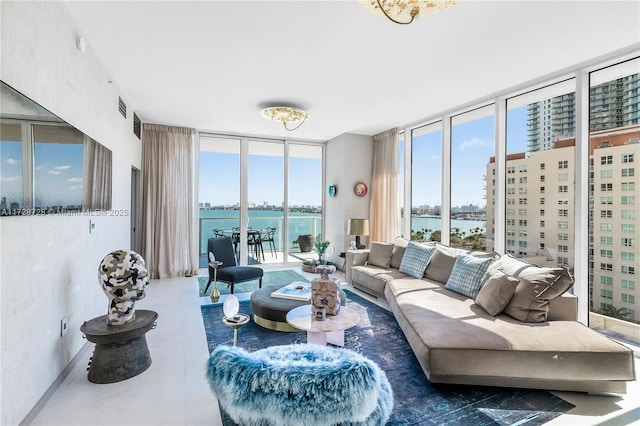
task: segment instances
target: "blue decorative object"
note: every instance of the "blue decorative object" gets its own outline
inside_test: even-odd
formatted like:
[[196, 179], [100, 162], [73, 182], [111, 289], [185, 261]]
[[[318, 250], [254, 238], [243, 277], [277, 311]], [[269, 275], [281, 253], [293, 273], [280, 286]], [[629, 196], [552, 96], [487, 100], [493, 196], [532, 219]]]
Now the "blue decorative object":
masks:
[[385, 425], [389, 419], [393, 408], [393, 392], [385, 374], [374, 362], [350, 350], [306, 344], [269, 347], [252, 353], [240, 348], [219, 345], [210, 356], [207, 366], [207, 376], [211, 389], [218, 399], [222, 410], [236, 423], [247, 426], [324, 425]]
[[451, 274], [445, 286], [448, 289], [464, 295], [471, 298], [475, 299], [479, 291], [484, 277], [493, 258], [478, 258], [468, 254], [461, 253], [457, 257]]
[[423, 278], [422, 277], [431, 257], [436, 249], [435, 245], [428, 245], [417, 243], [412, 241], [409, 242], [401, 261], [399, 271], [417, 279]]
[[328, 195], [331, 197], [335, 197], [337, 194], [337, 186], [333, 184], [328, 186]]

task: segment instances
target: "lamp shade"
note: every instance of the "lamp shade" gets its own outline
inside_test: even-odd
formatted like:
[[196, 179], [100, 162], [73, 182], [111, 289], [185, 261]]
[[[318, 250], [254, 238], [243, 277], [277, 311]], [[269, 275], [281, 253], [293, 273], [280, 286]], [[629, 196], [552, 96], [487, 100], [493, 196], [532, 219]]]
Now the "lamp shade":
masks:
[[369, 236], [369, 219], [349, 219], [349, 224], [348, 231], [349, 235]]

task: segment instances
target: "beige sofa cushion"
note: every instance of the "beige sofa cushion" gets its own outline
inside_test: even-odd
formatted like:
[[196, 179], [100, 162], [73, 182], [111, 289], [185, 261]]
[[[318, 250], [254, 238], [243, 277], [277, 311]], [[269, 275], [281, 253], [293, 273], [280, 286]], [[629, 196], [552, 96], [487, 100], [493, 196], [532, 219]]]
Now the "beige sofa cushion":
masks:
[[516, 288], [520, 280], [505, 274], [497, 270], [484, 284], [480, 290], [475, 300], [477, 304], [487, 311], [490, 315], [495, 316], [502, 312], [513, 296]]
[[391, 266], [392, 252], [395, 244], [390, 243], [372, 242], [367, 262], [369, 265], [378, 266], [382, 268], [388, 268]]
[[436, 244], [436, 249], [425, 271], [424, 275], [425, 277], [439, 282], [446, 283], [450, 276], [458, 255], [464, 251], [462, 250], [446, 246], [440, 244]]
[[513, 296], [503, 311], [507, 315], [524, 322], [546, 322], [549, 308], [549, 301], [537, 298], [539, 286], [525, 279], [520, 279]]
[[382, 268], [370, 265], [360, 265], [351, 268], [351, 272], [352, 284], [358, 288], [363, 288], [368, 292], [374, 294], [378, 297], [384, 297], [384, 293], [387, 283], [395, 279], [408, 277], [394, 268]]
[[545, 267], [528, 263], [524, 260], [515, 258], [507, 253], [492, 263], [489, 269], [489, 274], [493, 275], [497, 270], [520, 280], [513, 297], [503, 312], [517, 319], [527, 322], [543, 322], [547, 320], [548, 308], [548, 301], [561, 295], [573, 285], [573, 279], [566, 269], [558, 267]]
[[399, 269], [404, 253], [409, 241], [401, 237], [399, 237], [394, 240], [393, 244], [392, 257], [390, 265], [393, 268]]

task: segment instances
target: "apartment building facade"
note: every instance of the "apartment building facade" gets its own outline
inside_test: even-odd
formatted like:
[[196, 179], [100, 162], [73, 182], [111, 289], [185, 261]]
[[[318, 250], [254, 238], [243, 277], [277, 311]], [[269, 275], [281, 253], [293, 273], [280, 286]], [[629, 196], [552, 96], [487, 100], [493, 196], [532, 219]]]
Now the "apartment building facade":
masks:
[[[640, 200], [640, 184], [638, 176], [638, 165], [640, 154], [640, 126], [636, 125], [591, 133], [590, 144], [589, 250], [590, 300], [591, 310], [610, 314], [634, 321], [640, 321], [640, 285], [639, 276], [640, 253], [638, 246], [640, 235], [638, 204]], [[506, 206], [505, 216], [507, 253], [537, 264], [574, 268], [574, 227], [576, 211], [574, 202], [575, 152], [575, 138], [555, 141], [553, 149], [508, 155], [506, 165]], [[491, 159], [487, 166], [487, 212], [487, 250], [493, 250], [495, 214], [495, 160]]]

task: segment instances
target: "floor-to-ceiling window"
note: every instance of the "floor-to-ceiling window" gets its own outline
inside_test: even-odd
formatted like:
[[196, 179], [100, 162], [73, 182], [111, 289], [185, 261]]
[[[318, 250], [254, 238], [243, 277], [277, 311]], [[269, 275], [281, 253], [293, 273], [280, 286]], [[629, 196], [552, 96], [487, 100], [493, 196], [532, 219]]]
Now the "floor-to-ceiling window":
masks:
[[494, 133], [494, 105], [489, 105], [451, 117], [451, 174], [450, 245], [475, 250], [483, 250], [487, 248], [486, 215], [487, 188], [486, 180], [492, 178], [486, 176], [486, 166], [494, 155], [495, 140]]
[[405, 171], [407, 168], [405, 161], [406, 156], [405, 153], [405, 132], [400, 132], [398, 135], [399, 163], [399, 168], [398, 185], [400, 206], [401, 224], [400, 231], [400, 235], [404, 236], [408, 236], [405, 224], [405, 211], [404, 207], [405, 203], [404, 201], [405, 195]]
[[[207, 248], [207, 239], [218, 236], [233, 236], [234, 230], [239, 230], [240, 224], [240, 208], [241, 168], [240, 159], [241, 139], [233, 137], [219, 137], [200, 135], [199, 191], [199, 211], [200, 253], [205, 255]], [[206, 256], [203, 263], [202, 267], [206, 266]]]
[[640, 197], [640, 78], [640, 59], [636, 59], [604, 68], [590, 73], [589, 116], [589, 200], [589, 277], [590, 311], [597, 315], [590, 315], [590, 326], [597, 328], [622, 332], [631, 322], [640, 323], [640, 283], [639, 277], [640, 253], [637, 246], [640, 241], [639, 209]]
[[288, 148], [288, 158], [289, 162], [288, 169], [288, 237], [285, 245], [283, 240], [284, 232], [278, 236], [278, 243], [282, 247], [288, 247], [290, 252], [300, 252], [299, 235], [310, 235], [317, 239], [322, 233], [322, 179], [323, 175], [322, 162], [323, 150], [321, 146], [289, 143]]
[[442, 219], [441, 215], [442, 185], [442, 122], [437, 122], [413, 129], [411, 135], [411, 150], [412, 154], [411, 161], [411, 228], [410, 239], [415, 240], [426, 240], [441, 241]]
[[22, 151], [23, 147], [22, 139], [23, 125], [17, 122], [8, 121], [0, 123], [0, 164], [2, 164], [2, 173], [0, 177], [0, 210], [13, 210], [23, 208], [23, 157]]
[[[268, 228], [280, 228], [281, 233], [284, 220], [284, 141], [273, 141], [250, 139], [248, 143], [248, 153], [247, 174], [248, 178], [247, 195], [248, 218], [246, 239], [250, 263], [267, 261], [261, 241], [263, 235], [267, 237]], [[267, 255], [271, 256], [271, 252], [267, 251]]]
[[[296, 262], [301, 260], [299, 245], [292, 242], [301, 234], [317, 236], [322, 233], [322, 183], [323, 147], [319, 144], [308, 144], [277, 140], [200, 134], [200, 176], [199, 183], [201, 267], [206, 266], [206, 239], [216, 236], [231, 236], [239, 261], [243, 264]], [[285, 186], [285, 177], [288, 172], [288, 179]]]
[[575, 188], [575, 79], [570, 79], [508, 99], [507, 103], [506, 154], [506, 211], [505, 242], [506, 252], [520, 258], [525, 258], [538, 264], [553, 265], [562, 265], [570, 268], [574, 267], [575, 204], [574, 200]]

